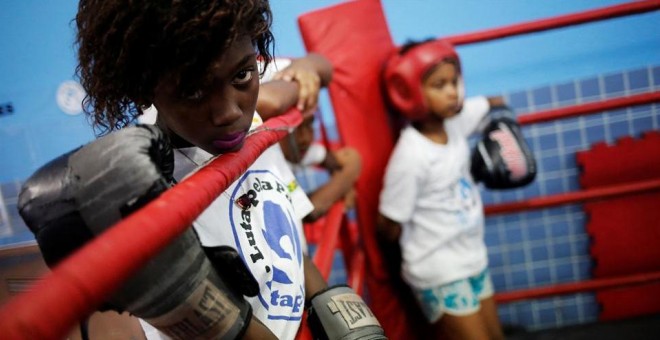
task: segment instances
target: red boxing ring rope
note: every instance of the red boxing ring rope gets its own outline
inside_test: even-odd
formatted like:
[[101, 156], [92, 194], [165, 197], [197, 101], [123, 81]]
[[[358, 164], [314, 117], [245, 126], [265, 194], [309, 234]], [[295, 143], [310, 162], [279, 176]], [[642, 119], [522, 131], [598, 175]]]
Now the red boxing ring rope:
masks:
[[618, 288], [626, 286], [642, 284], [648, 283], [656, 281], [660, 281], [660, 271], [612, 278], [595, 279], [582, 281], [578, 282], [561, 284], [544, 287], [540, 287], [528, 289], [505, 292], [495, 294], [494, 299], [499, 303], [505, 303], [529, 299], [535, 299], [560, 295], [600, 290], [610, 288]]
[[318, 269], [322, 276], [327, 280], [330, 274], [332, 268], [333, 252], [337, 245], [339, 238], [340, 231], [344, 217], [345, 207], [343, 201], [338, 201], [331, 207], [327, 214], [327, 221], [325, 225], [324, 234], [327, 236], [319, 244], [318, 248], [314, 256], [314, 263], [317, 264]]
[[301, 123], [302, 115], [298, 110], [291, 110], [285, 115], [270, 119], [245, 140], [245, 144], [239, 152], [222, 155], [141, 209], [115, 225], [63, 261], [28, 291], [10, 300], [0, 311], [0, 333], [4, 339], [59, 339], [65, 336], [74, 324], [92, 312], [110, 294], [152, 257], [186, 230], [198, 216], [268, 148]]
[[520, 201], [486, 206], [484, 209], [486, 215], [492, 215], [517, 212], [550, 207], [559, 205], [582, 202], [590, 200], [603, 199], [632, 194], [636, 194], [656, 190], [660, 190], [660, 179], [649, 180], [586, 190], [572, 192], [536, 198]]
[[558, 28], [624, 16], [642, 13], [654, 10], [660, 9], [660, 0], [647, 0], [643, 1], [637, 1], [571, 14], [538, 20], [511, 25], [493, 29], [489, 29], [475, 32], [456, 35], [445, 37], [448, 41], [455, 45], [461, 45], [481, 42], [513, 36], [543, 31]]
[[358, 295], [362, 295], [365, 272], [365, 255], [360, 239], [357, 222], [353, 221], [349, 221], [344, 218], [345, 225], [340, 231], [341, 247], [346, 265], [347, 277], [348, 284], [353, 288]]
[[623, 108], [624, 107], [660, 102], [660, 91], [652, 92], [629, 96], [610, 99], [597, 102], [582, 104], [528, 114], [519, 116], [517, 120], [522, 125], [526, 125], [566, 118], [594, 113], [607, 110]]

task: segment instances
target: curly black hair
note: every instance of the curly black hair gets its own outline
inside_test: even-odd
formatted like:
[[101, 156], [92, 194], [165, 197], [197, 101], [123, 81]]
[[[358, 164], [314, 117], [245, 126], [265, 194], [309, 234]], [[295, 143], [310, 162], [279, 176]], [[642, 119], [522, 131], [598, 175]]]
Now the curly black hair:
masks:
[[272, 14], [267, 0], [80, 0], [76, 21], [77, 26], [78, 64], [76, 72], [87, 95], [83, 103], [84, 110], [99, 135], [130, 125], [152, 102], [156, 85], [165, 76], [172, 77], [180, 93], [193, 92], [210, 80], [208, 71], [213, 62], [242, 34], [249, 34], [257, 52], [266, 65], [272, 60], [273, 36], [271, 32]]

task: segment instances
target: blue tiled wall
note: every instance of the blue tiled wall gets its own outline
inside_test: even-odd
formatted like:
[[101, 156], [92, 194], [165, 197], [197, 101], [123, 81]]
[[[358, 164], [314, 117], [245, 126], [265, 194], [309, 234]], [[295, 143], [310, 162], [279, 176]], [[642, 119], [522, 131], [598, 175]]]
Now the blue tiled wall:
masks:
[[[579, 204], [515, 214], [487, 217], [486, 237], [493, 280], [498, 292], [583, 280], [591, 277], [592, 262], [589, 253], [589, 237], [585, 230], [586, 217]], [[602, 142], [612, 143], [624, 136], [640, 137], [643, 132], [659, 129], [660, 111], [657, 103], [599, 113], [587, 116], [525, 126], [523, 132], [535, 154], [539, 172], [535, 182], [524, 188], [507, 191], [481, 191], [485, 205], [569, 192], [579, 189], [579, 171], [575, 156], [576, 152], [588, 150], [593, 143]], [[504, 94], [519, 115], [547, 109], [658, 90], [660, 86], [660, 67], [655, 66], [612, 74], [597, 75], [591, 78]], [[523, 325], [533, 329], [555, 327], [597, 320], [599, 310], [593, 294], [587, 293], [538, 300], [518, 302], [499, 306], [500, 318], [506, 323]]]

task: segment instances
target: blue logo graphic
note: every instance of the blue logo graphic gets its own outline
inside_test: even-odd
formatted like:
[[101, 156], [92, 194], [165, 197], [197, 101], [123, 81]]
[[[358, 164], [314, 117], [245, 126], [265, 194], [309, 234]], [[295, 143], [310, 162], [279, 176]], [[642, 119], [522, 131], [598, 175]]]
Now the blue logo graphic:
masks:
[[[295, 225], [290, 215], [287, 215], [280, 206], [270, 201], [264, 202], [264, 213], [267, 230], [262, 230], [264, 237], [273, 252], [280, 258], [279, 262], [285, 259], [293, 261], [293, 256], [295, 256], [299, 266], [302, 261], [302, 252], [299, 238], [295, 230]], [[294, 283], [285, 272], [278, 268], [276, 262], [273, 264], [273, 281], [286, 284]], [[293, 250], [284, 249], [281, 243], [288, 243], [293, 245]], [[290, 252], [296, 252], [292, 255]]]
[[300, 320], [304, 309], [304, 281], [302, 243], [298, 224], [301, 223], [296, 217], [288, 190], [277, 177], [269, 171], [248, 171], [238, 182], [231, 198], [232, 203], [243, 196], [243, 204], [231, 204], [230, 219], [238, 251], [260, 285], [258, 300], [267, 312], [267, 318], [275, 320]]

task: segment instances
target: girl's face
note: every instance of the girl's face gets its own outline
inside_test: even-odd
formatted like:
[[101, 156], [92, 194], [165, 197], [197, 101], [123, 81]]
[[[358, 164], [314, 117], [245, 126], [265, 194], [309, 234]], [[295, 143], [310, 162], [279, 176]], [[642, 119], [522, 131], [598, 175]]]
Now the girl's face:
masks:
[[[299, 163], [307, 152], [309, 148], [314, 140], [314, 129], [313, 125], [314, 121], [314, 115], [306, 116], [303, 121], [292, 133], [292, 137], [283, 138], [280, 142], [280, 145], [286, 159], [292, 163]], [[295, 142], [295, 146], [291, 144]]]
[[241, 148], [251, 124], [255, 110], [259, 87], [259, 81], [255, 50], [248, 35], [243, 35], [234, 42], [214, 64], [211, 70], [213, 78], [210, 86], [184, 97], [177, 93], [174, 82], [166, 78], [159, 83], [155, 90], [154, 104], [158, 111], [158, 124], [166, 131], [177, 135], [186, 141], [214, 155], [235, 151]]
[[440, 62], [431, 72], [422, 83], [422, 89], [425, 100], [433, 116], [444, 119], [452, 117], [458, 113], [460, 106], [458, 84], [459, 73], [456, 66], [452, 63], [448, 62]]

